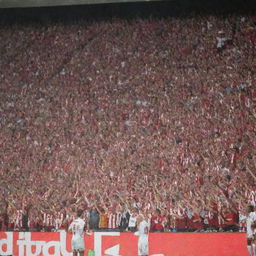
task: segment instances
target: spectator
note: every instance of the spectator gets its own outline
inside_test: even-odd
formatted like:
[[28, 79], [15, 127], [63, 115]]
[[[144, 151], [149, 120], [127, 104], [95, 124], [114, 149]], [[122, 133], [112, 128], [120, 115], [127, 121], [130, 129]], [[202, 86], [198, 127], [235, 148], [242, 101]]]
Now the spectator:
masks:
[[99, 227], [99, 221], [100, 219], [99, 214], [97, 210], [95, 205], [94, 204], [91, 210], [90, 208], [89, 215], [89, 229], [92, 230], [97, 230]]
[[178, 208], [177, 212], [178, 213], [174, 214], [175, 222], [175, 228], [177, 232], [183, 232], [187, 230], [187, 219], [185, 211], [186, 210], [182, 208]]
[[99, 229], [104, 230], [108, 229], [108, 215], [103, 207], [102, 211], [101, 209], [100, 211], [97, 207], [99, 213], [100, 213], [99, 228]]
[[132, 209], [130, 212], [130, 216], [128, 226], [128, 230], [132, 232], [135, 232], [137, 229], [137, 218], [138, 214], [136, 209]]
[[224, 223], [223, 225], [223, 229], [224, 231], [233, 232], [238, 232], [239, 230], [239, 224], [238, 226], [239, 220], [239, 215], [237, 211], [235, 211], [229, 207], [227, 207], [222, 214], [223, 214]]
[[161, 213], [160, 209], [156, 209], [154, 214], [152, 215], [151, 220], [150, 230], [154, 232], [163, 232], [164, 230], [165, 224], [164, 226], [165, 218], [165, 217], [161, 215]]
[[121, 214], [120, 219], [119, 228], [121, 232], [126, 231], [128, 228], [129, 223], [130, 215], [127, 209], [124, 208], [124, 206], [120, 206], [120, 212]]

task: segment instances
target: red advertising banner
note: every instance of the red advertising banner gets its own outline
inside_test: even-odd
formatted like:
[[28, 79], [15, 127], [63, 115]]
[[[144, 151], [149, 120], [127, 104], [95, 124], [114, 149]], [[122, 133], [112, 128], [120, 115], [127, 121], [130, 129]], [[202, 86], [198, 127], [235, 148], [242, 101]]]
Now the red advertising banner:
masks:
[[150, 255], [156, 255], [181, 256], [248, 256], [247, 248], [246, 237], [245, 233], [167, 233], [163, 234], [151, 233], [149, 239]]
[[[152, 256], [247, 256], [246, 235], [243, 233], [149, 233], [149, 255]], [[64, 232], [41, 233], [31, 232], [0, 232], [0, 256], [72, 256], [71, 249], [71, 235]], [[91, 235], [85, 235], [85, 245], [86, 249], [85, 254], [86, 256], [89, 250], [94, 250], [96, 256], [137, 256], [138, 246], [138, 237], [131, 233], [109, 232], [96, 232]]]

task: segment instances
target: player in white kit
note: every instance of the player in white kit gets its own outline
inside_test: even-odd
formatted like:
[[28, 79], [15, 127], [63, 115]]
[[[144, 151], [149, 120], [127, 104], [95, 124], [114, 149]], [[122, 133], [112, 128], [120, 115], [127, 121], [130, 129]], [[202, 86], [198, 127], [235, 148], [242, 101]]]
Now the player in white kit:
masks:
[[148, 235], [150, 226], [147, 218], [146, 215], [139, 215], [137, 221], [138, 227], [138, 231], [134, 234], [139, 236], [138, 243], [138, 256], [146, 256], [149, 254], [148, 239]]
[[253, 242], [255, 242], [256, 224], [256, 212], [254, 211], [254, 207], [253, 205], [249, 205], [248, 210], [248, 215], [246, 218], [247, 236], [247, 246], [249, 254], [249, 256], [256, 256], [255, 243]]
[[69, 232], [72, 232], [72, 246], [73, 256], [78, 256], [78, 252], [80, 256], [83, 256], [84, 254], [84, 235], [83, 237], [84, 231], [85, 222], [81, 217], [83, 213], [83, 211], [82, 210], [78, 210], [77, 213], [77, 217], [70, 225], [68, 229]]

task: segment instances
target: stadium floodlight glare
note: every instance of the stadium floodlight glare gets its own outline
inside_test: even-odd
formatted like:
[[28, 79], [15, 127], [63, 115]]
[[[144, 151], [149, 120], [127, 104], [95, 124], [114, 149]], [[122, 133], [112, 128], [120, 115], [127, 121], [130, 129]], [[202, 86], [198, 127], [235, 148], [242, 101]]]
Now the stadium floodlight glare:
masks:
[[140, 2], [162, 1], [165, 1], [163, 0], [0, 0], [0, 8], [16, 8], [33, 7], [54, 6], [58, 6], [79, 5], [85, 5], [102, 4], [119, 3]]

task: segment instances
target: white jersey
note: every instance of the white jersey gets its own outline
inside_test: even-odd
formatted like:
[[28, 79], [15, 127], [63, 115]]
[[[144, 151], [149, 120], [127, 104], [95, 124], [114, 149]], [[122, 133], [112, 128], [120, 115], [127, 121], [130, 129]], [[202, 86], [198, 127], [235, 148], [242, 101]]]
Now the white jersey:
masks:
[[218, 49], [223, 47], [225, 43], [228, 39], [223, 37], [219, 37], [215, 38], [217, 39], [217, 47]]
[[86, 222], [82, 219], [80, 218], [76, 218], [78, 219], [72, 220], [74, 221], [70, 224], [69, 229], [72, 233], [73, 234], [72, 239], [80, 238], [84, 235], [83, 234], [85, 223]]
[[138, 255], [141, 256], [148, 255], [149, 250], [148, 245], [148, 239], [149, 227], [149, 223], [146, 221], [144, 220], [140, 222], [138, 229], [138, 233], [139, 237], [138, 242]]
[[144, 235], [148, 236], [149, 228], [149, 223], [146, 221], [144, 220], [140, 222], [138, 229], [138, 235], [141, 236], [146, 236]]
[[78, 219], [73, 220], [69, 227], [69, 231], [71, 231], [73, 235], [72, 238], [72, 248], [73, 252], [76, 251], [84, 251], [84, 241], [83, 234], [85, 223], [85, 221], [80, 218], [76, 218]]
[[251, 226], [256, 220], [256, 212], [250, 212], [250, 213], [246, 220], [247, 233], [247, 237], [250, 238], [252, 238], [255, 233], [256, 230], [253, 230]]
[[130, 216], [129, 221], [128, 227], [136, 227], [137, 217]]

